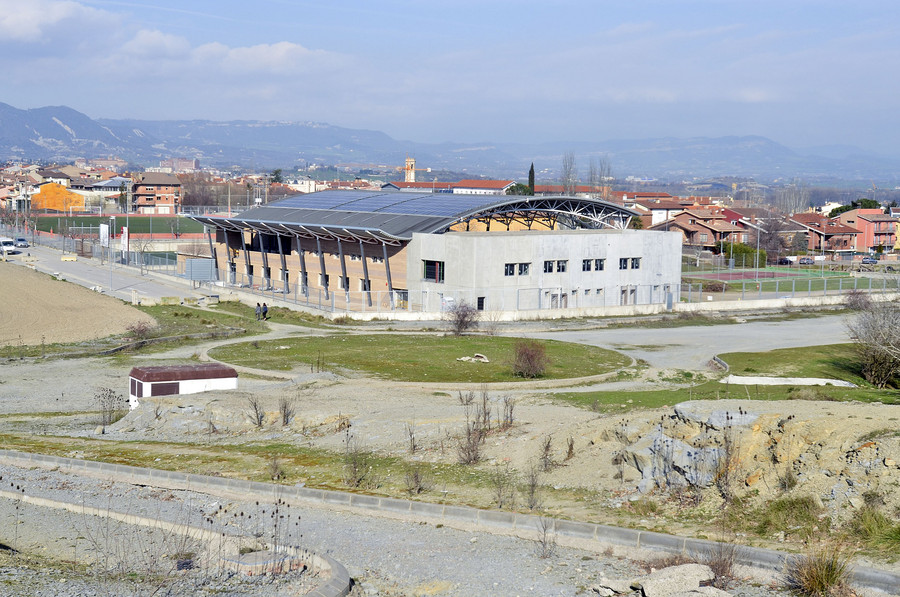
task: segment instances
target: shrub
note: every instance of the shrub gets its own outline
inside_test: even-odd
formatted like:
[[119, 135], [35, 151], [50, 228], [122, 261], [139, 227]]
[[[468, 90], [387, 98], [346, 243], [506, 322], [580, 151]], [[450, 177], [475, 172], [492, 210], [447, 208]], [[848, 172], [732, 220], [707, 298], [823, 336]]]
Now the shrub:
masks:
[[146, 321], [138, 321], [131, 324], [126, 327], [129, 333], [134, 339], [141, 340], [147, 339], [152, 333], [155, 327]]
[[851, 594], [846, 586], [850, 575], [849, 557], [836, 545], [826, 545], [812, 550], [806, 555], [797, 557], [790, 561], [785, 578], [785, 585], [791, 590], [801, 595], [809, 597], [834, 597]]
[[480, 312], [471, 304], [465, 301], [460, 301], [451, 306], [445, 313], [444, 318], [453, 334], [458, 336], [477, 327], [479, 322]]
[[95, 394], [95, 399], [98, 405], [100, 413], [100, 425], [104, 428], [123, 418], [127, 413], [126, 401], [122, 394], [117, 394], [112, 388], [99, 388]]
[[871, 307], [872, 303], [871, 299], [868, 293], [862, 292], [864, 291], [854, 289], [847, 292], [845, 298], [845, 305], [847, 309], [855, 311], [863, 311]]
[[514, 347], [514, 359], [512, 367], [514, 376], [529, 378], [537, 378], [544, 374], [549, 363], [549, 358], [546, 353], [544, 345], [533, 340], [519, 340]]

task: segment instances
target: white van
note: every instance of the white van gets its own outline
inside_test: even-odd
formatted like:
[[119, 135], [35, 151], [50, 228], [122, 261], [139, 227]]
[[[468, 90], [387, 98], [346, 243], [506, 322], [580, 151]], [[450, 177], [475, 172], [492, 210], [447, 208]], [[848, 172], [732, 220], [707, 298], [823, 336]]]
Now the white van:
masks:
[[0, 237], [0, 251], [7, 253], [11, 252], [16, 251], [15, 242], [12, 238], [4, 237]]

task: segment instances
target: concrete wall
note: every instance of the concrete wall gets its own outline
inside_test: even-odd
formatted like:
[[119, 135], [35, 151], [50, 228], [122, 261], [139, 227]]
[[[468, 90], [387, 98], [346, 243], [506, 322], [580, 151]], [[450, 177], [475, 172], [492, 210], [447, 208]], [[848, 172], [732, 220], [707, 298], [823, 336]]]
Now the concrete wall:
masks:
[[[442, 293], [455, 299], [476, 302], [479, 296], [486, 298], [485, 310], [526, 310], [530, 309], [607, 307], [625, 304], [661, 304], [666, 302], [665, 287], [677, 294], [681, 273], [680, 239], [677, 233], [627, 230], [573, 230], [546, 232], [524, 231], [464, 232], [435, 235], [415, 234], [407, 248], [410, 301], [414, 303], [424, 290], [431, 294]], [[443, 284], [423, 279], [425, 260], [444, 262], [445, 272]], [[603, 271], [596, 271], [596, 260], [603, 260]], [[515, 274], [507, 275], [506, 264], [512, 264]], [[426, 310], [440, 310], [440, 305], [425, 305]], [[590, 260], [590, 271], [584, 271], [583, 260]], [[627, 259], [627, 269], [620, 269], [620, 259]], [[545, 262], [552, 262], [552, 271], [545, 271]], [[521, 264], [527, 264], [527, 274], [520, 271]], [[633, 267], [635, 257], [641, 261], [638, 268]], [[560, 263], [565, 263], [565, 271], [560, 273]]]

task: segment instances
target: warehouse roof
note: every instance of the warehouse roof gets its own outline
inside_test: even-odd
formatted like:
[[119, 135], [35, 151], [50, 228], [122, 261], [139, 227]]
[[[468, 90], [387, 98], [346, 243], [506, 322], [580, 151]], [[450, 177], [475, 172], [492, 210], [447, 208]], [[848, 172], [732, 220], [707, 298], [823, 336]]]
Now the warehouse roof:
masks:
[[293, 196], [251, 209], [232, 217], [190, 216], [193, 220], [218, 228], [237, 230], [251, 229], [264, 233], [397, 244], [411, 239], [413, 233], [443, 233], [455, 224], [469, 220], [501, 216], [512, 219], [523, 219], [524, 214], [542, 213], [544, 217], [561, 220], [569, 227], [610, 228], [625, 228], [636, 212], [618, 205], [598, 200], [574, 197], [497, 196], [355, 190], [351, 191], [327, 191]]

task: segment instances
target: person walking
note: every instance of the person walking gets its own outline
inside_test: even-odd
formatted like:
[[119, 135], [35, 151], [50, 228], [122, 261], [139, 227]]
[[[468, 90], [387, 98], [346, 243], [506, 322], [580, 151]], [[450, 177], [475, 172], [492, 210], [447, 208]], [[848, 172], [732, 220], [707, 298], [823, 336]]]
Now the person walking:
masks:
[[260, 304], [261, 303], [257, 303], [255, 310], [256, 318], [257, 321], [259, 321], [261, 316], [262, 310]]
[[263, 302], [262, 307], [262, 312], [263, 320], [268, 320], [268, 315], [267, 317], [268, 309], [267, 304]]

